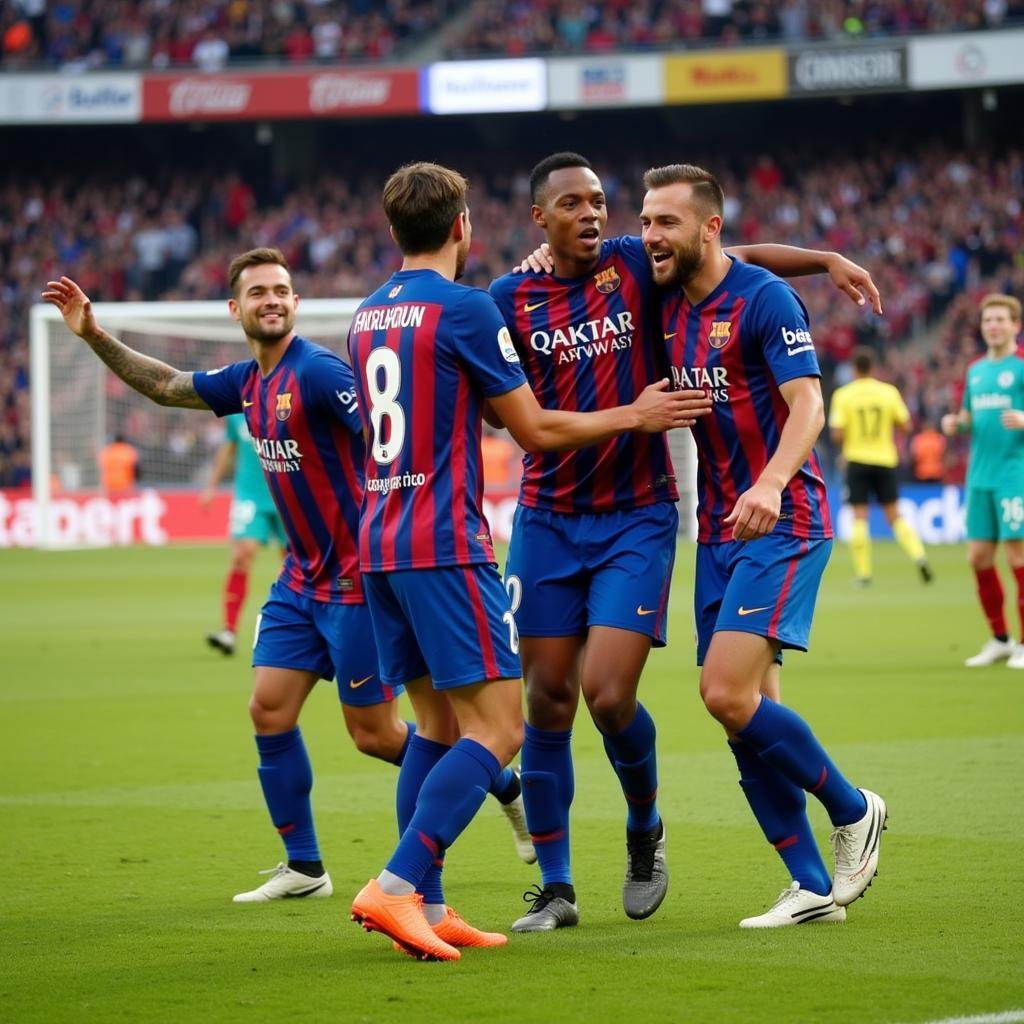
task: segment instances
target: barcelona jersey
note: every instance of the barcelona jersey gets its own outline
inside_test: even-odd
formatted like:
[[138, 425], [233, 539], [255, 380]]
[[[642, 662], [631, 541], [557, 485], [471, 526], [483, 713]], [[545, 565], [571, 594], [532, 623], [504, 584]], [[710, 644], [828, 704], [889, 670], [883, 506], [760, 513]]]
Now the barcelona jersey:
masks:
[[256, 453], [288, 537], [288, 549], [280, 580], [298, 594], [324, 603], [359, 604], [364, 601], [358, 567], [358, 518], [363, 488], [364, 445], [351, 370], [336, 354], [296, 335], [273, 371], [264, 378], [255, 359], [236, 363], [218, 370], [193, 374], [196, 392], [220, 417], [242, 411]]
[[432, 270], [399, 271], [359, 306], [348, 333], [360, 409], [371, 442], [366, 461], [366, 488], [359, 539], [360, 563], [364, 572], [495, 563], [489, 528], [482, 509], [483, 481], [480, 441], [484, 400], [507, 393], [527, 383], [514, 347], [496, 305], [484, 291], [458, 285]]
[[[492, 283], [490, 290], [509, 328], [535, 396], [544, 408], [588, 412], [630, 404], [647, 385], [667, 374], [658, 361], [658, 294], [653, 283], [649, 260], [638, 237], [605, 239], [595, 270], [572, 280], [546, 274], [507, 274]], [[572, 514], [625, 509], [678, 498], [665, 436], [631, 432], [597, 445], [575, 451], [526, 454], [519, 501], [527, 507]]]
[[[790, 286], [766, 270], [733, 260], [731, 268], [720, 284], [701, 302], [691, 305], [681, 290], [664, 296], [662, 327], [674, 384], [679, 388], [703, 388], [713, 400], [712, 413], [699, 419], [692, 429], [698, 451], [698, 542], [718, 543], [732, 540], [732, 529], [722, 523], [740, 495], [755, 483], [776, 450], [789, 411], [778, 387], [787, 381], [820, 373], [804, 305]], [[774, 532], [805, 539], [827, 539], [833, 535], [823, 475], [817, 455], [813, 451], [782, 492], [780, 517]]]

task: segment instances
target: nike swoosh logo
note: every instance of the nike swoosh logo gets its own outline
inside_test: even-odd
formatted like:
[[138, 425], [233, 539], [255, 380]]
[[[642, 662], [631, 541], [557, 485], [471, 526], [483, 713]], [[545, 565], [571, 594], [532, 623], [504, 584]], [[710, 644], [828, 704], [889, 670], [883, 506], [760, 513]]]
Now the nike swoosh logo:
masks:
[[350, 680], [350, 684], [349, 684], [352, 689], [356, 689], [360, 687], [368, 681], [375, 677], [371, 674], [359, 680]]
[[645, 609], [642, 605], [638, 605], [636, 612], [638, 616], [644, 616], [657, 613], [657, 609]]
[[529, 313], [549, 303], [552, 299], [551, 298], [535, 303], [524, 303], [523, 309], [524, 313]]
[[754, 608], [749, 608], [749, 609], [739, 606], [738, 613], [741, 617], [761, 611], [767, 610], [772, 606], [765, 606]]
[[669, 340], [677, 336], [678, 332], [668, 333], [664, 334], [664, 339]]
[[285, 893], [285, 898], [301, 898], [309, 896], [323, 888], [326, 884], [326, 878], [319, 884], [298, 892]]
[[242, 402], [242, 406], [243, 408], [247, 408], [251, 407], [254, 403], [253, 401], [249, 401], [243, 400]]

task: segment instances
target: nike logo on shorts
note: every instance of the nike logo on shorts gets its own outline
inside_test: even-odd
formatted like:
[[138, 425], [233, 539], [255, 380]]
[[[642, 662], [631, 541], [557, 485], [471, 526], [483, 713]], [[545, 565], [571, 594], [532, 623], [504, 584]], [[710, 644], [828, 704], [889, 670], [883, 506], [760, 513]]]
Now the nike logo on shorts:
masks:
[[367, 676], [357, 681], [358, 680], [351, 679], [349, 684], [351, 689], [357, 689], [370, 680], [375, 677], [371, 674]]
[[638, 605], [636, 612], [636, 614], [640, 616], [644, 616], [657, 613], [657, 609], [645, 609], [642, 605]]
[[741, 605], [738, 610], [738, 614], [742, 617], [748, 615], [767, 610], [772, 606], [765, 606], [754, 608], [745, 608]]

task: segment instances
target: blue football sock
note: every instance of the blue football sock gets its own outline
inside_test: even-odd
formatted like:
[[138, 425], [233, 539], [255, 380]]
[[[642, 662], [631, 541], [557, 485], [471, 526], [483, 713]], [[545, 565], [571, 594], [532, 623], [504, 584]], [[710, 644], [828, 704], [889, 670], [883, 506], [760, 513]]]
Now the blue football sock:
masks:
[[300, 731], [297, 727], [287, 732], [268, 735], [256, 735], [255, 739], [260, 758], [258, 775], [272, 822], [282, 837], [289, 860], [318, 862], [321, 858], [313, 822], [310, 795], [313, 781], [311, 763]]
[[831, 878], [819, 851], [806, 812], [806, 798], [803, 790], [791, 782], [765, 761], [747, 744], [729, 742], [729, 746], [736, 760], [740, 775], [740, 784], [749, 805], [765, 836], [779, 854], [794, 880], [804, 889], [823, 896], [831, 891]]
[[521, 794], [521, 786], [512, 767], [505, 767], [498, 775], [491, 789], [491, 793], [501, 804], [508, 804]]
[[415, 723], [406, 720], [405, 724], [407, 728], [406, 738], [397, 757], [391, 762], [401, 768], [412, 738], [416, 733], [416, 728]]
[[656, 827], [660, 819], [656, 803], [658, 784], [656, 753], [656, 728], [653, 720], [642, 704], [638, 704], [634, 719], [626, 729], [615, 735], [602, 734], [606, 754], [619, 779], [627, 804], [627, 829], [631, 831], [648, 831]]
[[429, 869], [439, 861], [469, 823], [484, 800], [501, 768], [493, 754], [479, 743], [463, 737], [436, 764], [424, 781], [417, 798], [415, 811], [386, 867], [391, 872], [417, 886], [421, 884]]
[[[396, 791], [396, 807], [399, 838], [404, 833], [415, 812], [417, 802], [423, 783], [434, 767], [451, 748], [447, 745], [426, 739], [419, 735], [414, 735], [409, 741], [398, 779]], [[444, 903], [441, 864], [433, 864], [427, 871], [417, 889], [424, 897], [424, 903]]]
[[866, 801], [862, 794], [846, 780], [833, 763], [805, 721], [791, 709], [762, 696], [759, 707], [746, 727], [737, 734], [742, 741], [750, 744], [759, 755], [791, 782], [815, 796], [822, 803], [834, 826], [849, 824], [861, 818], [866, 811]]
[[543, 884], [560, 883], [571, 885], [569, 812], [574, 794], [574, 779], [571, 746], [572, 730], [552, 731], [538, 729], [527, 723], [521, 757], [521, 781], [527, 822], [537, 853]]

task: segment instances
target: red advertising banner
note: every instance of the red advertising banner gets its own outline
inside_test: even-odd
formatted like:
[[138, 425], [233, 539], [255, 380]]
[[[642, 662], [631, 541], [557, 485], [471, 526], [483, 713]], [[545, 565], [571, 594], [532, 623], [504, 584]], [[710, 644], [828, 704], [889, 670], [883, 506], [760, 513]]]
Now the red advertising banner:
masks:
[[[49, 518], [50, 542], [56, 546], [83, 547], [104, 547], [143, 544], [160, 546], [165, 544], [227, 541], [230, 492], [219, 493], [208, 512], [202, 509], [199, 502], [200, 491], [143, 489], [115, 495], [87, 492], [53, 496], [50, 503]], [[37, 546], [40, 526], [38, 511], [30, 490], [0, 490], [0, 548]], [[494, 539], [504, 542], [508, 540], [518, 491], [507, 489], [487, 493], [484, 504]]]
[[300, 72], [200, 74], [196, 73], [144, 75], [142, 87], [142, 122], [308, 118], [312, 117], [343, 118], [370, 115], [393, 115], [419, 112], [419, 76], [415, 69], [368, 69], [362, 70], [316, 70]]

